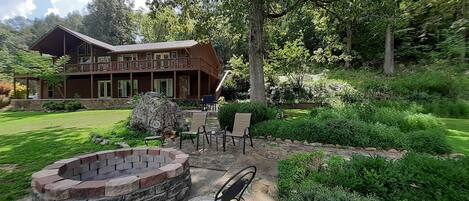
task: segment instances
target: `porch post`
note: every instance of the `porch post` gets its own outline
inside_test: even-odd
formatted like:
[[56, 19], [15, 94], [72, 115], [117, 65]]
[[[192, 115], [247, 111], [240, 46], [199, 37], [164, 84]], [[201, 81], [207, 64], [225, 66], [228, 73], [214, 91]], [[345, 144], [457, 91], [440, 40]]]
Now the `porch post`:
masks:
[[91, 91], [90, 89], [91, 93], [90, 98], [93, 99], [93, 98], [94, 92], [93, 94], [94, 90], [93, 91], [94, 87], [93, 85], [94, 85], [93, 77], [94, 79], [93, 74], [91, 74], [91, 78], [90, 81], [91, 79], [90, 86]]
[[42, 88], [43, 86], [42, 79], [39, 79], [38, 81], [39, 83], [39, 85], [38, 89], [39, 87], [38, 94], [38, 99], [42, 99]]
[[111, 90], [111, 94], [110, 95], [112, 99], [113, 97], [113, 75], [111, 72], [110, 77], [110, 82]]
[[25, 94], [26, 97], [24, 98], [28, 99], [29, 97], [29, 77], [27, 77], [26, 80], [26, 96]]
[[64, 99], [68, 98], [67, 97], [67, 79], [68, 78], [64, 77], [64, 84], [63, 88], [64, 94]]
[[13, 98], [17, 97], [16, 96], [16, 78], [14, 74], [13, 76]]
[[173, 97], [176, 98], [177, 98], [177, 85], [176, 87], [177, 82], [176, 79], [177, 81], [177, 76], [176, 71], [174, 71], [173, 76]]
[[152, 91], [153, 93], [154, 89], [154, 77], [153, 72], [149, 72], [151, 73], [150, 79], [151, 77], [151, 82], [150, 80], [151, 84], [150, 82], [151, 87], [150, 91]]
[[208, 94], [211, 94], [211, 77], [212, 76], [208, 75], [208, 88], [207, 86], [208, 90]]
[[202, 99], [201, 98], [201, 72], [202, 71], [198, 70], [198, 77], [197, 81], [198, 79], [198, 83], [197, 87], [198, 89], [197, 96], [198, 100]]
[[130, 73], [130, 97], [134, 96], [133, 95], [133, 75], [131, 71]]
[[[63, 96], [65, 96], [62, 98], [66, 99], [67, 97], [67, 79], [65, 73], [65, 63], [64, 65], [64, 77], [63, 92], [64, 92]], [[65, 57], [66, 53], [66, 35], [64, 32], [63, 37], [63, 54]]]

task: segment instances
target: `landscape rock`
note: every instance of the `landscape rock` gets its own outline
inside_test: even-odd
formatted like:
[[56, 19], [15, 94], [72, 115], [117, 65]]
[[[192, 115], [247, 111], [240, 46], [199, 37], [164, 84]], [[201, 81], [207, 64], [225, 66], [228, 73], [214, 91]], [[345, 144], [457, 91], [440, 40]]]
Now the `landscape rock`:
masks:
[[130, 146], [125, 142], [118, 142], [114, 144], [116, 145], [120, 148], [130, 148]]
[[130, 122], [130, 127], [134, 130], [151, 133], [155, 135], [161, 135], [159, 134], [170, 132], [177, 129], [179, 125], [183, 125], [184, 122], [179, 122], [183, 120], [182, 115], [183, 115], [176, 104], [168, 99], [154, 92], [148, 92], [143, 95], [140, 98], [137, 102], [132, 112]]
[[377, 149], [373, 147], [366, 147], [365, 150], [368, 151], [376, 151]]
[[109, 143], [109, 140], [105, 139], [103, 139], [100, 143], [101, 145], [105, 145]]

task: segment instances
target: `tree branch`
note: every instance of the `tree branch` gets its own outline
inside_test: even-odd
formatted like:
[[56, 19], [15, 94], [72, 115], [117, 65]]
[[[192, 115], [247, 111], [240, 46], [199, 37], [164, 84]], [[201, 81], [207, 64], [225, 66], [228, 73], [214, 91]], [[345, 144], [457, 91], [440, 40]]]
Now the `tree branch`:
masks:
[[281, 12], [277, 13], [268, 13], [265, 15], [267, 19], [268, 18], [277, 18], [281, 17], [285, 15], [289, 12], [295, 9], [300, 5], [304, 3], [309, 0], [297, 0], [293, 5], [287, 8], [282, 10]]

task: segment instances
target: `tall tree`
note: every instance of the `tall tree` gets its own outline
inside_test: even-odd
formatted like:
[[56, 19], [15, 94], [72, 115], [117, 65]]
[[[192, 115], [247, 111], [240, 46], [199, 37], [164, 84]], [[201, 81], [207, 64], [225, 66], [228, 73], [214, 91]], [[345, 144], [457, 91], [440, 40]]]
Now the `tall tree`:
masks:
[[85, 16], [83, 20], [84, 28], [84, 32], [88, 35], [97, 39], [114, 45], [129, 44], [135, 43], [136, 34], [136, 25], [132, 18], [133, 1], [125, 0], [93, 0], [86, 6], [89, 14]]

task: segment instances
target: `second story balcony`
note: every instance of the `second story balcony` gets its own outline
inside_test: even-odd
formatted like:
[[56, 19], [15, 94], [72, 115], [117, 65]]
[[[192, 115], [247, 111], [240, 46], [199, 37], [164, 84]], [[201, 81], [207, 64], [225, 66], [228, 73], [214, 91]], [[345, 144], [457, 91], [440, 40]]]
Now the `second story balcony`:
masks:
[[145, 60], [121, 61], [100, 62], [92, 63], [68, 64], [65, 65], [65, 73], [68, 75], [97, 74], [118, 73], [143, 72], [174, 71], [200, 70], [216, 77], [218, 74], [218, 70], [216, 66], [210, 65], [207, 61], [202, 58], [179, 58], [175, 59], [167, 59]]

